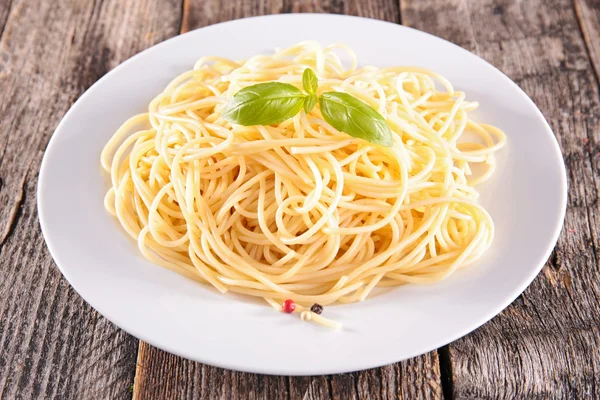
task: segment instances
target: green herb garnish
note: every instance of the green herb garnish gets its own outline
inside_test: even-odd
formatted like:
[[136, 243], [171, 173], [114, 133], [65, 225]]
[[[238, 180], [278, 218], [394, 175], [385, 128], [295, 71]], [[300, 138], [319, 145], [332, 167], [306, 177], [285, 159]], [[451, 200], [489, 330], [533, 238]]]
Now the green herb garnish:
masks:
[[322, 115], [327, 122], [339, 131], [347, 133], [354, 137], [361, 138], [370, 142], [379, 144], [388, 147], [392, 145], [392, 135], [389, 127], [384, 118], [374, 109], [365, 103], [346, 93], [336, 92], [325, 92], [319, 98], [319, 102]]
[[316, 94], [316, 93], [318, 86], [318, 79], [316, 75], [312, 69], [308, 68], [306, 69], [305, 69], [303, 73], [302, 80], [303, 87], [306, 92], [310, 94]]
[[226, 108], [222, 115], [224, 119], [230, 122], [246, 126], [277, 124], [294, 116], [302, 109], [306, 96], [301, 90], [290, 84], [275, 82], [268, 82], [247, 87], [237, 92]]
[[304, 104], [304, 109], [307, 114], [313, 109], [317, 102], [317, 95], [315, 94], [310, 94], [305, 97]]
[[302, 84], [305, 92], [290, 84], [278, 82], [261, 83], [247, 87], [237, 92], [226, 107], [222, 115], [226, 121], [244, 126], [265, 125], [277, 124], [295, 116], [303, 107], [307, 114], [313, 109], [318, 100], [322, 115], [329, 124], [339, 131], [344, 132], [354, 137], [385, 146], [392, 146], [392, 133], [383, 116], [370, 106], [350, 94], [338, 92], [327, 92], [317, 96], [318, 80], [316, 74], [308, 67], [304, 72], [302, 78]]

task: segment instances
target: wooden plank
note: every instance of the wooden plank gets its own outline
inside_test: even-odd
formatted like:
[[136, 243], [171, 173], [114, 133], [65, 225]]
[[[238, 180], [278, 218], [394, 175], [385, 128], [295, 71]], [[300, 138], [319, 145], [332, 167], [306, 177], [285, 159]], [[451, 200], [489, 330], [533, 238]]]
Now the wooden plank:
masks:
[[8, 19], [8, 17], [12, 7], [12, 0], [8, 0], [6, 1], [0, 2], [0, 37], [1, 37], [4, 30], [4, 28]]
[[266, 376], [237, 372], [209, 366], [186, 360], [155, 348], [144, 342], [140, 342], [137, 369], [134, 388], [134, 400], [151, 399], [217, 399], [232, 400], [237, 399], [244, 400], [248, 398], [263, 399], [288, 398], [288, 386], [286, 377], [278, 376]]
[[0, 23], [3, 27], [0, 42], [0, 169], [0, 330], [0, 398], [57, 398], [66, 399], [129, 398], [135, 370], [137, 341], [101, 317], [74, 292], [53, 263], [40, 232], [36, 206], [37, 175], [43, 152], [52, 133], [61, 118], [79, 95], [112, 67], [146, 47], [177, 33], [181, 6], [175, 2], [104, 2], [14, 0], [0, 3]]
[[[265, 398], [315, 399], [330, 398], [353, 399], [373, 399], [402, 398], [407, 399], [442, 398], [438, 358], [435, 352], [404, 362], [377, 369], [341, 375], [308, 377], [277, 377], [234, 372], [193, 362], [171, 355], [142, 342], [140, 346], [134, 392], [134, 399], [173, 398]], [[283, 12], [326, 12], [358, 15], [398, 22], [400, 17], [398, 3], [390, 0], [374, 0], [365, 2], [354, 0], [344, 2], [332, 1], [312, 1], [278, 0], [255, 2], [241, 0], [229, 2], [225, 8], [219, 1], [187, 0], [184, 5], [182, 32], [223, 21], [245, 17]]]
[[342, 1], [330, 0], [325, 1], [305, 0], [285, 0], [283, 7], [282, 12], [287, 13], [327, 13], [352, 15], [400, 23], [400, 17], [399, 2], [390, 0], [370, 0], [366, 1], [356, 0], [346, 0]]
[[183, 398], [190, 399], [210, 398], [233, 399], [255, 398], [260, 399], [288, 398], [294, 400], [329, 399], [418, 399], [441, 398], [441, 391], [438, 360], [435, 352], [403, 362], [379, 368], [347, 374], [327, 376], [301, 377], [269, 376], [231, 371], [186, 360], [153, 347], [141, 341], [134, 389], [134, 400]]
[[574, 6], [579, 23], [588, 51], [591, 60], [594, 67], [597, 78], [600, 82], [600, 0], [574, 0]]
[[400, 22], [399, 6], [397, 1], [387, 0], [375, 0], [363, 1], [357, 0], [339, 1], [289, 0], [267, 0], [259, 2], [244, 0], [238, 0], [227, 3], [227, 7], [223, 7], [222, 3], [216, 0], [185, 0], [181, 29], [182, 33], [205, 26], [211, 25], [220, 22], [253, 16], [283, 13], [316, 12], [355, 15], [395, 22]]
[[559, 140], [567, 166], [570, 185], [568, 209], [564, 228], [554, 253], [540, 275], [518, 300], [492, 321], [468, 336], [450, 345], [451, 372], [455, 398], [600, 398], [600, 282], [599, 254], [600, 206], [598, 202], [600, 158], [600, 103], [598, 87], [572, 5], [568, 0], [532, 0], [525, 2], [514, 0], [447, 0], [402, 0], [402, 16], [406, 24], [438, 35], [475, 52], [510, 76], [531, 96], [547, 118]]
[[225, 7], [221, 1], [215, 0], [185, 0], [184, 5], [184, 11], [182, 21], [182, 33], [191, 30], [221, 22], [254, 16], [263, 15], [276, 14], [281, 12], [284, 6], [284, 0], [266, 0], [262, 1], [242, 0], [229, 1]]

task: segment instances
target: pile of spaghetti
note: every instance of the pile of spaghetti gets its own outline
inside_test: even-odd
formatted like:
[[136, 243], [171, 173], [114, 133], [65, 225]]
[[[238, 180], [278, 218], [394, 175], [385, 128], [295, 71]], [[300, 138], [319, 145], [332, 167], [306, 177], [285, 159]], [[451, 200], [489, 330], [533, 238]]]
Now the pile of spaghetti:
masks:
[[[111, 175], [112, 185], [105, 198], [105, 206], [137, 242], [146, 259], [203, 283], [208, 283], [223, 293], [229, 291], [260, 297], [278, 309], [287, 298], [293, 300], [303, 319], [330, 326], [339, 324], [308, 310], [312, 304], [324, 305], [362, 301], [377, 287], [436, 282], [478, 259], [491, 243], [495, 230], [489, 214], [479, 203], [475, 185], [490, 177], [495, 167], [494, 154], [506, 141], [500, 129], [470, 120], [468, 114], [477, 107], [444, 78], [428, 70], [414, 67], [359, 67], [351, 50], [338, 45], [323, 48], [316, 42], [304, 42], [268, 55], [259, 55], [242, 62], [216, 57], [202, 57], [191, 70], [177, 77], [149, 105], [148, 112], [129, 119], [112, 137], [102, 152], [102, 165]], [[348, 93], [374, 108], [384, 117], [393, 134], [393, 146], [383, 147], [339, 132], [325, 121], [318, 107], [275, 125], [246, 127], [228, 123], [220, 114], [238, 90], [262, 82], [279, 81], [300, 87], [304, 69], [313, 68], [319, 79], [319, 93], [331, 90]], [[353, 59], [351, 67], [345, 68], [334, 49], [345, 49]], [[478, 174], [471, 173], [474, 165], [479, 163]]]

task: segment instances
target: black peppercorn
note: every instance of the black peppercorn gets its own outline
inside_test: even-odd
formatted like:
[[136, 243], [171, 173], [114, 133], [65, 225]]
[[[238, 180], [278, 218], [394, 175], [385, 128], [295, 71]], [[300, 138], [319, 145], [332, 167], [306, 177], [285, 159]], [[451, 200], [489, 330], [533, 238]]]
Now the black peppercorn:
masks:
[[320, 315], [321, 314], [323, 310], [323, 306], [320, 305], [316, 303], [312, 305], [310, 310], [314, 313], [318, 315]]

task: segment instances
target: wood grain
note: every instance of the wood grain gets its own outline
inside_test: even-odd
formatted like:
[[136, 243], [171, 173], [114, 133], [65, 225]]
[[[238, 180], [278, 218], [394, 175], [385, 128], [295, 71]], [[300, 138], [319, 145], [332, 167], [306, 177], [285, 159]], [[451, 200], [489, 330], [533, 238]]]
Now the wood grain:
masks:
[[[600, 98], [598, 90], [600, 63], [600, 5], [598, 0], [346, 0], [237, 0], [222, 2], [215, 0], [183, 0], [84, 1], [0, 0], [0, 223], [0, 398], [118, 399], [131, 397], [129, 388], [136, 372], [134, 399], [203, 398], [375, 399], [400, 398], [442, 398], [441, 375], [451, 398], [600, 398], [600, 247], [600, 173]], [[568, 168], [570, 191], [565, 227], [555, 251], [541, 274], [521, 297], [499, 316], [475, 332], [443, 349], [405, 362], [351, 374], [310, 377], [276, 377], [234, 372], [191, 362], [140, 343], [136, 369], [137, 341], [101, 317], [75, 293], [57, 270], [46, 249], [38, 224], [35, 196], [39, 166], [44, 149], [58, 121], [80, 94], [110, 69], [132, 55], [175, 34], [225, 20], [282, 12], [325, 12], [349, 14], [400, 22], [436, 34], [479, 54], [513, 78], [538, 104], [557, 136]]]
[[284, 5], [283, 0], [261, 0], [257, 1], [251, 0], [240, 0], [228, 1], [225, 7], [222, 2], [213, 0], [185, 0], [182, 28], [182, 32], [221, 22], [254, 16], [273, 14], [277, 14], [282, 12]]
[[382, 20], [391, 22], [400, 23], [399, 1], [383, 0], [371, 0], [367, 1], [355, 0], [330, 0], [326, 1], [308, 0], [284, 0], [284, 6], [282, 11], [286, 13], [290, 12], [297, 13], [327, 13], [353, 15]]
[[591, 61], [594, 66], [597, 79], [600, 79], [600, 0], [574, 0], [574, 7], [587, 48]]
[[[313, 377], [279, 377], [233, 372], [193, 362], [171, 355], [142, 342], [140, 347], [133, 399], [176, 398], [259, 398], [322, 399], [326, 398], [347, 399], [384, 399], [393, 398], [412, 399], [441, 398], [442, 394], [438, 358], [435, 352], [404, 362], [377, 369], [347, 374]], [[253, 2], [242, 0], [230, 1], [225, 8], [217, 1], [185, 0], [182, 32], [222, 21], [257, 15], [285, 12], [322, 12], [352, 14], [398, 22], [400, 17], [398, 2], [383, 0], [362, 2], [358, 0], [346, 1], [300, 1], [280, 0]]]
[[314, 400], [320, 399], [422, 399], [441, 398], [441, 391], [438, 360], [435, 352], [403, 362], [379, 368], [347, 374], [342, 374], [327, 376], [301, 377], [271, 376], [237, 372], [209, 366], [183, 359], [141, 342], [134, 388], [134, 400], [159, 399], [243, 399], [247, 398], [266, 399]]
[[238, 372], [212, 367], [189, 361], [157, 349], [141, 341], [139, 352], [137, 370], [134, 389], [134, 400], [147, 399], [236, 399], [244, 400], [248, 398], [263, 399], [289, 398], [287, 377], [267, 376]]
[[12, 0], [8, 0], [6, 1], [0, 2], [0, 36], [1, 38], [3, 33], [5, 25], [8, 19], [9, 13], [12, 7]]
[[52, 133], [58, 122], [79, 95], [112, 67], [146, 47], [177, 33], [181, 8], [173, 2], [151, 3], [141, 0], [135, 2], [62, 0], [58, 1], [15, 0], [0, 2], [0, 97], [0, 234], [0, 364], [0, 397], [10, 399], [58, 398], [67, 399], [129, 398], [129, 387], [134, 378], [137, 340], [118, 329], [98, 314], [75, 293], [56, 268], [47, 250], [39, 228], [36, 205], [37, 175], [43, 152]]
[[[600, 155], [600, 101], [597, 82], [572, 4], [568, 0], [532, 1], [447, 1], [441, 10], [439, 0], [403, 1], [402, 13], [405, 23], [445, 38], [477, 53], [510, 76], [531, 96], [549, 121], [560, 143], [568, 170], [570, 188], [565, 226], [554, 253], [540, 275], [518, 300], [496, 318], [468, 336], [450, 345], [453, 393], [456, 398], [600, 398], [600, 271], [598, 263], [599, 251], [600, 206], [598, 202]], [[590, 26], [599, 22], [587, 21]]]
[[182, 33], [194, 29], [220, 22], [254, 16], [284, 13], [329, 13], [355, 15], [395, 22], [400, 22], [399, 5], [397, 1], [387, 0], [371, 0], [367, 1], [353, 0], [344, 1], [340, 0], [321, 1], [313, 0], [263, 0], [259, 1], [245, 0], [237, 0], [228, 2], [227, 7], [223, 7], [222, 3], [216, 0], [185, 0], [183, 6]]

